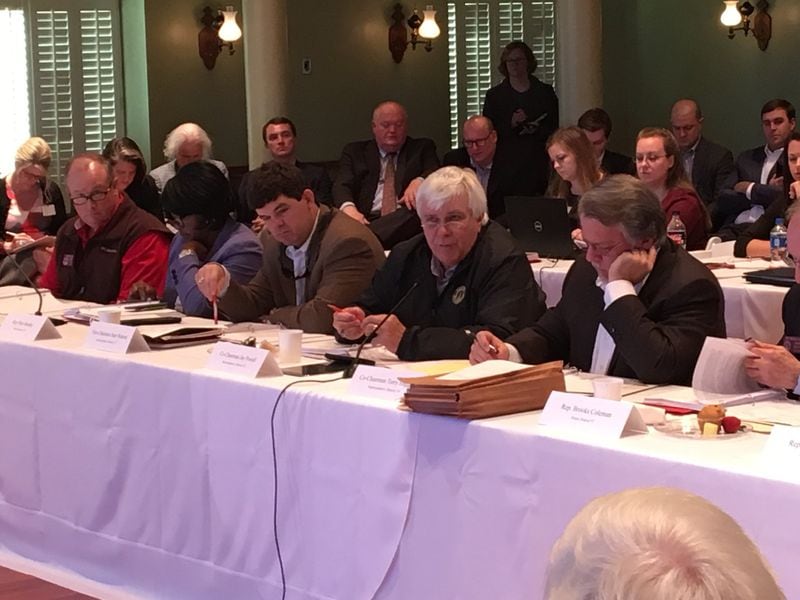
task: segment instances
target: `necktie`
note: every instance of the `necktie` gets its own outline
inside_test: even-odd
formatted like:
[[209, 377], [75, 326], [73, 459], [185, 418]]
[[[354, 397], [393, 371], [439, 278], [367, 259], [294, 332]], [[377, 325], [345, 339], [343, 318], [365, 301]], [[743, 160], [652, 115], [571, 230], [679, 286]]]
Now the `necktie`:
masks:
[[386, 155], [386, 163], [384, 171], [383, 192], [381, 204], [381, 216], [386, 215], [394, 211], [397, 205], [397, 197], [395, 189], [395, 166], [394, 162], [395, 154], [391, 153]]

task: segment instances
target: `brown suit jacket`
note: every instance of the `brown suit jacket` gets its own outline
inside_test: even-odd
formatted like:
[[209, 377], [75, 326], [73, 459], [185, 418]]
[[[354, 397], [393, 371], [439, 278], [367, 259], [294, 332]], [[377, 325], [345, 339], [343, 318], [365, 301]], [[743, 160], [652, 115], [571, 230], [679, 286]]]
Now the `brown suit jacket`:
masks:
[[368, 228], [336, 210], [321, 205], [319, 220], [309, 245], [307, 259], [306, 302], [297, 307], [292, 263], [285, 255], [286, 247], [270, 236], [266, 229], [262, 233], [261, 238], [264, 249], [262, 268], [248, 284], [242, 285], [232, 281], [228, 290], [220, 300], [219, 309], [233, 321], [257, 320], [265, 315], [272, 322], [309, 332], [322, 333], [333, 333], [331, 304], [342, 306], [352, 305], [369, 284], [375, 271], [384, 261], [384, 252], [378, 240]]

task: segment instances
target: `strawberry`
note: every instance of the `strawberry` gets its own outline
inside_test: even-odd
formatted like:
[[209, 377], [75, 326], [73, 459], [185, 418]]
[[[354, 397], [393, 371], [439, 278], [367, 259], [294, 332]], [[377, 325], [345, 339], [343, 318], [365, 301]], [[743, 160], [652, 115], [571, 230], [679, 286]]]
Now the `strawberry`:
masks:
[[741, 420], [734, 416], [726, 416], [721, 420], [721, 424], [723, 429], [726, 434], [730, 434], [738, 432], [740, 428], [741, 424]]

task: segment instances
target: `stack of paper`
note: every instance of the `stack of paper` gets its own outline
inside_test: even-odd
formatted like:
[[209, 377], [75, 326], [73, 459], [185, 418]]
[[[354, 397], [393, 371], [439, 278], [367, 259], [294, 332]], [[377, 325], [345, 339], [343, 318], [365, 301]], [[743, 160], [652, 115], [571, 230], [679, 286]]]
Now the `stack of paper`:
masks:
[[489, 361], [441, 376], [428, 376], [399, 379], [409, 385], [402, 402], [411, 409], [418, 412], [447, 415], [470, 419], [502, 415], [539, 409], [543, 407], [552, 390], [565, 391], [565, 385], [561, 362], [557, 361], [534, 366], [522, 365], [506, 361]]

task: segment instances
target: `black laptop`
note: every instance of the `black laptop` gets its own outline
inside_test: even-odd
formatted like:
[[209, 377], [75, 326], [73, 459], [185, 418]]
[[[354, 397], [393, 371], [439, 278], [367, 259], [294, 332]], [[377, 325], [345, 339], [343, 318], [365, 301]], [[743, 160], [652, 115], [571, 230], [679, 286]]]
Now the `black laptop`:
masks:
[[573, 259], [577, 253], [571, 238], [571, 227], [568, 216], [568, 207], [565, 199], [561, 198], [518, 196], [507, 196], [505, 200], [507, 223], [512, 234], [526, 252], [537, 252], [540, 257]]
[[786, 287], [792, 287], [795, 283], [795, 269], [792, 267], [780, 267], [776, 268], [771, 268], [749, 272], [744, 274], [744, 279], [752, 283], [765, 284]]

